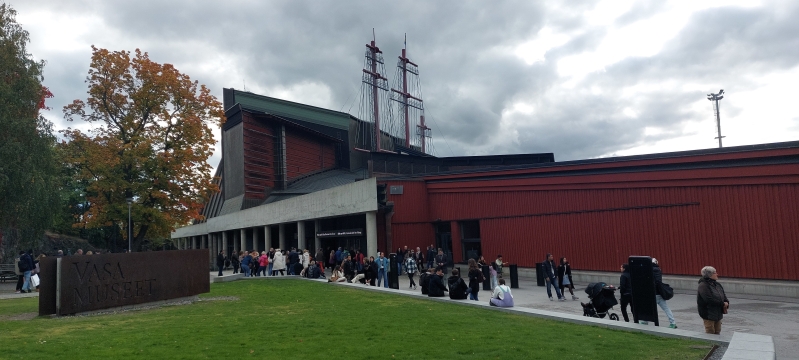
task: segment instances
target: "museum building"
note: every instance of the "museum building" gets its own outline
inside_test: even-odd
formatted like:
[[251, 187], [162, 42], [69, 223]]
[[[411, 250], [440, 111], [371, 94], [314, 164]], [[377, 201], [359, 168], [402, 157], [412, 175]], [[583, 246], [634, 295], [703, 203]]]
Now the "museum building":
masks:
[[630, 255], [657, 256], [666, 274], [695, 275], [707, 264], [723, 270], [725, 277], [799, 280], [799, 268], [793, 264], [799, 253], [799, 142], [791, 142], [560, 162], [551, 153], [454, 157], [435, 157], [399, 143], [379, 151], [364, 150], [357, 133], [364, 123], [349, 114], [225, 88], [223, 94], [227, 120], [222, 129], [222, 158], [214, 178], [220, 189], [203, 208], [204, 220], [175, 230], [172, 235], [185, 248], [209, 248], [209, 265], [218, 251], [261, 250], [275, 248], [335, 249], [339, 246], [358, 249], [370, 255], [404, 246], [425, 248], [430, 245], [446, 250], [451, 262], [461, 263], [481, 255], [491, 261], [501, 253], [506, 261], [531, 269], [549, 253], [568, 258], [574, 269], [593, 271], [617, 271]]

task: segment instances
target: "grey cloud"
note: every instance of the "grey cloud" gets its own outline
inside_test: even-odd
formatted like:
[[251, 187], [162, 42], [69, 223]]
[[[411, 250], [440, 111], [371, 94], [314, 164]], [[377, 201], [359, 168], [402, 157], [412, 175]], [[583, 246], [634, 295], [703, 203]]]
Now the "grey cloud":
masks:
[[[164, 2], [38, 1], [36, 6], [79, 15], [94, 11], [111, 31], [122, 33], [158, 61], [171, 63], [207, 85], [220, 98], [222, 87], [240, 87], [243, 80], [252, 88], [290, 87], [301, 82], [319, 82], [331, 88], [330, 109], [357, 112], [357, 101], [364, 47], [376, 29], [378, 45], [384, 50], [388, 78], [393, 79], [394, 69], [403, 41], [403, 32], [408, 34], [409, 57], [420, 65], [425, 102], [439, 155], [462, 154], [553, 152], [559, 160], [602, 156], [660, 139], [681, 136], [684, 123], [712, 118], [709, 103], [705, 112], [695, 113], [687, 105], [704, 100], [704, 92], [684, 92], [643, 95], [634, 99], [621, 99], [620, 88], [666, 81], [722, 83], [729, 92], [753, 86], [741, 74], [753, 76], [796, 67], [799, 56], [799, 25], [793, 21], [799, 14], [799, 4], [789, 3], [766, 4], [764, 8], [714, 8], [694, 14], [687, 26], [654, 57], [629, 58], [607, 67], [604, 72], [589, 74], [577, 88], [600, 87], [604, 94], [596, 95], [579, 90], [570, 93], [560, 89], [556, 63], [564, 57], [595, 50], [608, 31], [604, 28], [586, 26], [583, 14], [594, 7], [598, 1], [571, 1], [567, 4], [520, 1], [500, 3], [427, 1], [320, 2], [294, 1], [199, 3], [185, 0]], [[45, 70], [46, 83], [60, 89], [50, 105], [57, 110], [72, 99], [85, 97], [84, 77], [89, 63], [89, 48], [51, 58]], [[545, 61], [529, 65], [505, 50], [529, 40], [544, 26], [575, 35], [568, 43], [546, 52]], [[532, 117], [515, 114], [507, 119], [518, 132], [518, 144], [499, 127], [502, 113], [517, 101], [531, 102], [536, 109]], [[614, 23], [617, 27], [647, 19], [663, 9], [660, 2], [637, 3]], [[234, 67], [245, 79], [221, 79], [198, 69], [206, 58], [223, 56], [223, 66]], [[641, 114], [636, 120], [620, 114], [629, 105]], [[723, 103], [723, 112], [732, 115], [742, 110], [731, 103]], [[643, 136], [648, 125], [663, 130], [658, 136]], [[17, 6], [20, 12], [33, 9], [33, 4]], [[98, 44], [119, 51], [115, 44]]]

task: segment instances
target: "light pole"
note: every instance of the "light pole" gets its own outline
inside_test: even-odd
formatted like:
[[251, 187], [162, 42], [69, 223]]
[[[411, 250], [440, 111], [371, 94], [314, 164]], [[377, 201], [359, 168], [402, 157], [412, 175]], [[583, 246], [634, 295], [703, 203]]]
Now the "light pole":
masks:
[[128, 210], [129, 215], [128, 222], [128, 232], [129, 244], [128, 253], [131, 253], [131, 244], [132, 244], [131, 240], [132, 236], [131, 219], [131, 205], [133, 201], [133, 197], [131, 197], [126, 198], [126, 199], [128, 206]]
[[721, 135], [720, 116], [719, 100], [723, 99], [724, 90], [722, 89], [716, 94], [711, 93], [707, 95], [708, 100], [714, 102], [714, 111], [716, 119], [717, 125], [717, 130], [718, 136], [717, 138], [719, 142], [719, 148], [722, 148], [722, 140], [723, 136]]

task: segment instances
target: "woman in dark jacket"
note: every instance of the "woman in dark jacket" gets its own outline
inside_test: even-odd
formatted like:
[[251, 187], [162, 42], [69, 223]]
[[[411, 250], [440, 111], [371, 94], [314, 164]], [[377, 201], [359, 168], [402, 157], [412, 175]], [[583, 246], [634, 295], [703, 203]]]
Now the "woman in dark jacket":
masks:
[[452, 269], [452, 275], [448, 279], [448, 287], [449, 295], [450, 299], [461, 300], [466, 299], [469, 288], [461, 277], [458, 269]]
[[468, 274], [469, 282], [469, 297], [471, 300], [478, 301], [478, 294], [480, 286], [480, 280], [482, 276], [482, 272], [479, 268], [476, 261], [473, 259], [469, 259], [468, 263], [469, 265], [469, 270]]
[[558, 268], [558, 281], [560, 285], [561, 293], [565, 299], [565, 293], [564, 288], [569, 290], [573, 300], [578, 300], [579, 298], [574, 295], [573, 291], [574, 287], [572, 278], [572, 274], [570, 265], [568, 261], [564, 256], [560, 260], [560, 264]]
[[697, 302], [699, 315], [703, 320], [706, 333], [711, 334], [720, 334], [721, 326], [721, 321], [729, 306], [729, 301], [727, 298], [722, 285], [717, 282], [718, 276], [716, 269], [710, 266], [705, 266], [701, 271], [702, 277], [699, 281], [697, 296]]

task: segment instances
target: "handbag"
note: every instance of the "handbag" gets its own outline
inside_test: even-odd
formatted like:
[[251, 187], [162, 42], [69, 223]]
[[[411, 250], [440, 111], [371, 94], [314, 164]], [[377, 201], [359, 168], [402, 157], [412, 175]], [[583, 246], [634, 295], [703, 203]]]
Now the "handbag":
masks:
[[31, 280], [34, 287], [38, 287], [40, 284], [40, 279], [38, 275], [39, 274], [34, 274], [36, 275], [31, 276]]
[[664, 300], [670, 300], [674, 295], [674, 291], [672, 287], [671, 287], [667, 284], [662, 282], [658, 282], [659, 291], [661, 296]]

